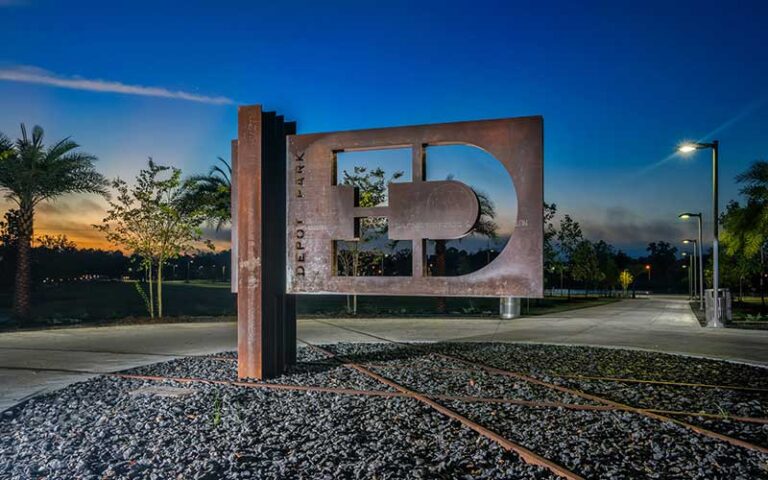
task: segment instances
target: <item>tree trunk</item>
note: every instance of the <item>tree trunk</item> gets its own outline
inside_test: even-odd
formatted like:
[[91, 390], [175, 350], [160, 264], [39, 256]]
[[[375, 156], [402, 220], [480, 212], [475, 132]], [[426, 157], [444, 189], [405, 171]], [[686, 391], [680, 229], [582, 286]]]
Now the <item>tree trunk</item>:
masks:
[[764, 315], [766, 308], [764, 282], [765, 273], [764, 270], [764, 253], [762, 247], [761, 250], [760, 280], [759, 285], [760, 285], [761, 303], [760, 313]]
[[[359, 267], [359, 245], [356, 241], [353, 251], [353, 276], [357, 277], [359, 273], [358, 271]], [[355, 293], [353, 296], [353, 303], [352, 314], [356, 316], [357, 314], [357, 296]]]
[[147, 275], [149, 298], [149, 310], [150, 310], [149, 314], [150, 318], [154, 318], [155, 307], [154, 306], [154, 290], [152, 278], [152, 263], [150, 260], [147, 266]]
[[157, 274], [157, 314], [158, 318], [163, 318], [163, 301], [162, 280], [163, 282], [162, 275], [163, 261], [162, 259], [158, 261]]
[[[435, 254], [436, 258], [435, 267], [436, 276], [445, 276], [446, 272], [446, 244], [445, 240], [435, 240]], [[436, 297], [436, 311], [441, 314], [445, 313], [447, 309], [445, 297]]]
[[22, 202], [19, 209], [19, 216], [18, 225], [19, 233], [17, 241], [17, 260], [15, 276], [15, 286], [13, 304], [13, 315], [19, 322], [26, 322], [30, 320], [31, 312], [31, 270], [30, 266], [31, 260], [31, 243], [33, 232], [33, 222], [34, 212], [32, 204], [28, 202]]

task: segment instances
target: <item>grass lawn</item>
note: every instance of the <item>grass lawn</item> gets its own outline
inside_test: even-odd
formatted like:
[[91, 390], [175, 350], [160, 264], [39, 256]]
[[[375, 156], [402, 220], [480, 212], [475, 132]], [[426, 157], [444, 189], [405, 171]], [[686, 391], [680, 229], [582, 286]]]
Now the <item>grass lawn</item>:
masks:
[[[111, 282], [93, 281], [40, 286], [33, 293], [33, 316], [36, 322], [51, 325], [77, 323], [96, 323], [130, 317], [146, 317], [146, 310], [134, 282]], [[164, 312], [169, 317], [233, 317], [236, 312], [236, 302], [228, 283], [212, 283], [208, 281], [194, 281], [188, 284], [182, 281], [164, 282]], [[433, 316], [437, 314], [437, 299], [430, 297], [390, 297], [358, 296], [358, 316]], [[615, 302], [616, 298], [606, 298], [574, 296], [569, 300], [565, 297], [547, 297], [543, 299], [522, 300], [522, 313], [526, 315], [537, 315]], [[331, 317], [346, 316], [347, 297], [342, 295], [307, 295], [298, 297], [298, 314], [303, 317]], [[495, 298], [445, 298], [446, 315], [465, 316], [498, 316], [500, 302]], [[8, 315], [11, 304], [11, 292], [0, 292], [0, 318]]]

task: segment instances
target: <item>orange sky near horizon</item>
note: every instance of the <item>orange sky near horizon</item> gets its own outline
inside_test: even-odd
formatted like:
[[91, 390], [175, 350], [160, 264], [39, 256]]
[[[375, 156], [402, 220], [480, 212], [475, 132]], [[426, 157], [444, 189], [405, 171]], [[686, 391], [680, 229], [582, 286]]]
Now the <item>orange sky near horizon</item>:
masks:
[[[78, 194], [64, 196], [52, 202], [43, 202], [36, 209], [34, 221], [34, 236], [53, 235], [64, 235], [81, 249], [124, 250], [107, 241], [102, 233], [92, 226], [102, 222], [108, 207], [106, 200], [95, 195], [85, 195]], [[228, 230], [217, 232], [206, 232], [206, 237], [212, 240], [217, 251], [229, 250]], [[0, 200], [0, 217], [15, 205], [6, 200]], [[200, 250], [209, 250], [201, 245]]]

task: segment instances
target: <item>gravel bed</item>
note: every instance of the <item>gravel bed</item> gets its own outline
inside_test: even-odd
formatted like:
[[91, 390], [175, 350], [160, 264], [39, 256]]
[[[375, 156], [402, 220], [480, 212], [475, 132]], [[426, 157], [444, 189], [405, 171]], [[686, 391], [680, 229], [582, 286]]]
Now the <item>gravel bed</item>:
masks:
[[[314, 349], [304, 346], [297, 346], [297, 362], [314, 362], [326, 360], [329, 358], [324, 354]], [[206, 357], [215, 357], [237, 359], [237, 351], [226, 351], [211, 355], [206, 355]]]
[[746, 479], [766, 478], [768, 474], [768, 455], [763, 454], [704, 437], [671, 423], [662, 423], [640, 415], [623, 412], [600, 412], [567, 410], [562, 408], [538, 409], [509, 405], [457, 402], [444, 402], [449, 407], [505, 436], [587, 478], [633, 479], [637, 478]]
[[415, 367], [405, 369], [398, 367], [372, 367], [373, 371], [415, 391], [429, 395], [471, 396], [478, 397], [583, 404], [597, 404], [576, 396], [555, 391], [551, 389], [508, 377], [489, 374], [482, 371], [445, 371]]
[[724, 389], [648, 384], [626, 383], [607, 381], [563, 379], [548, 379], [553, 383], [604, 397], [619, 402], [642, 408], [685, 411], [699, 413], [724, 414], [749, 417], [768, 418], [768, 393]]
[[[149, 479], [193, 478], [198, 479], [289, 478], [316, 479], [356, 478], [554, 478], [546, 470], [525, 464], [517, 457], [414, 400], [402, 398], [379, 398], [312, 393], [264, 391], [206, 384], [194, 385], [191, 393], [176, 398], [130, 393], [145, 386], [157, 387], [158, 383], [110, 378], [100, 378], [68, 387], [52, 395], [36, 398], [9, 412], [0, 421], [0, 478], [19, 479], [41, 478], [58, 479], [144, 478]], [[175, 382], [163, 382], [164, 386], [179, 387]]]
[[729, 362], [662, 353], [606, 348], [571, 346], [491, 343], [436, 344], [444, 353], [457, 355], [492, 366], [537, 376], [570, 375], [580, 375], [722, 385], [768, 389], [768, 369], [759, 367]]
[[434, 348], [433, 344], [414, 344], [406, 345], [390, 343], [338, 343], [322, 347], [327, 350], [350, 361], [357, 363], [375, 363], [395, 361], [415, 361], [428, 354]]
[[[252, 381], [256, 383], [268, 383], [355, 389], [366, 390], [393, 391], [395, 390], [357, 371], [341, 366], [337, 363], [330, 364], [300, 363], [293, 367], [284, 375], [262, 382]], [[129, 374], [173, 377], [194, 378], [214, 380], [237, 381], [237, 365], [235, 361], [218, 360], [202, 357], [188, 357], [137, 368], [121, 372]]]
[[[743, 440], [763, 447], [768, 448], [768, 424], [762, 424], [742, 422], [725, 419], [714, 419], [709, 417], [693, 416], [684, 416], [674, 415], [673, 418], [684, 421], [690, 424], [696, 425], [712, 431]], [[768, 473], [765, 474], [768, 478]]]
[[[99, 377], [26, 402], [0, 415], [0, 479], [139, 478], [143, 479], [342, 478], [553, 478], [547, 471], [521, 463], [520, 458], [411, 398], [265, 390], [223, 385]], [[579, 347], [482, 343], [401, 345], [345, 343], [323, 347], [347, 359], [361, 364], [409, 388], [430, 395], [455, 395], [589, 404], [583, 399], [502, 375], [490, 374], [473, 365], [440, 357], [437, 352], [467, 358], [474, 362], [523, 373], [640, 407], [766, 417], [768, 399], [764, 393], [564, 378], [565, 372], [758, 387], [768, 384], [768, 370], [734, 364], [669, 355]], [[739, 479], [768, 478], [768, 456], [701, 435], [670, 422], [666, 423], [635, 414], [615, 411], [582, 411], [488, 403], [441, 401], [467, 417], [588, 478], [706, 478]], [[271, 383], [387, 391], [392, 388], [351, 369], [310, 348], [298, 348], [299, 365]], [[133, 369], [125, 373], [236, 381], [236, 352], [226, 352], [211, 356], [190, 357]], [[694, 416], [676, 418], [760, 445], [768, 445], [768, 426]]]

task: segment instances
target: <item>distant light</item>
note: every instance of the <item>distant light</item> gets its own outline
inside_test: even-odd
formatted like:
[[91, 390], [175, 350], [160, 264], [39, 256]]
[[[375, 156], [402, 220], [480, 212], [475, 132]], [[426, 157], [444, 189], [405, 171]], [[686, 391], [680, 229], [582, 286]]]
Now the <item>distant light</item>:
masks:
[[689, 153], [696, 150], [697, 148], [695, 145], [691, 144], [684, 144], [678, 147], [678, 151], [682, 153]]
[[684, 257], [687, 256], [687, 252], [682, 252], [682, 256]]
[[647, 264], [646, 266], [645, 264], [645, 269], [648, 270], [652, 269], [651, 268], [651, 265]]

